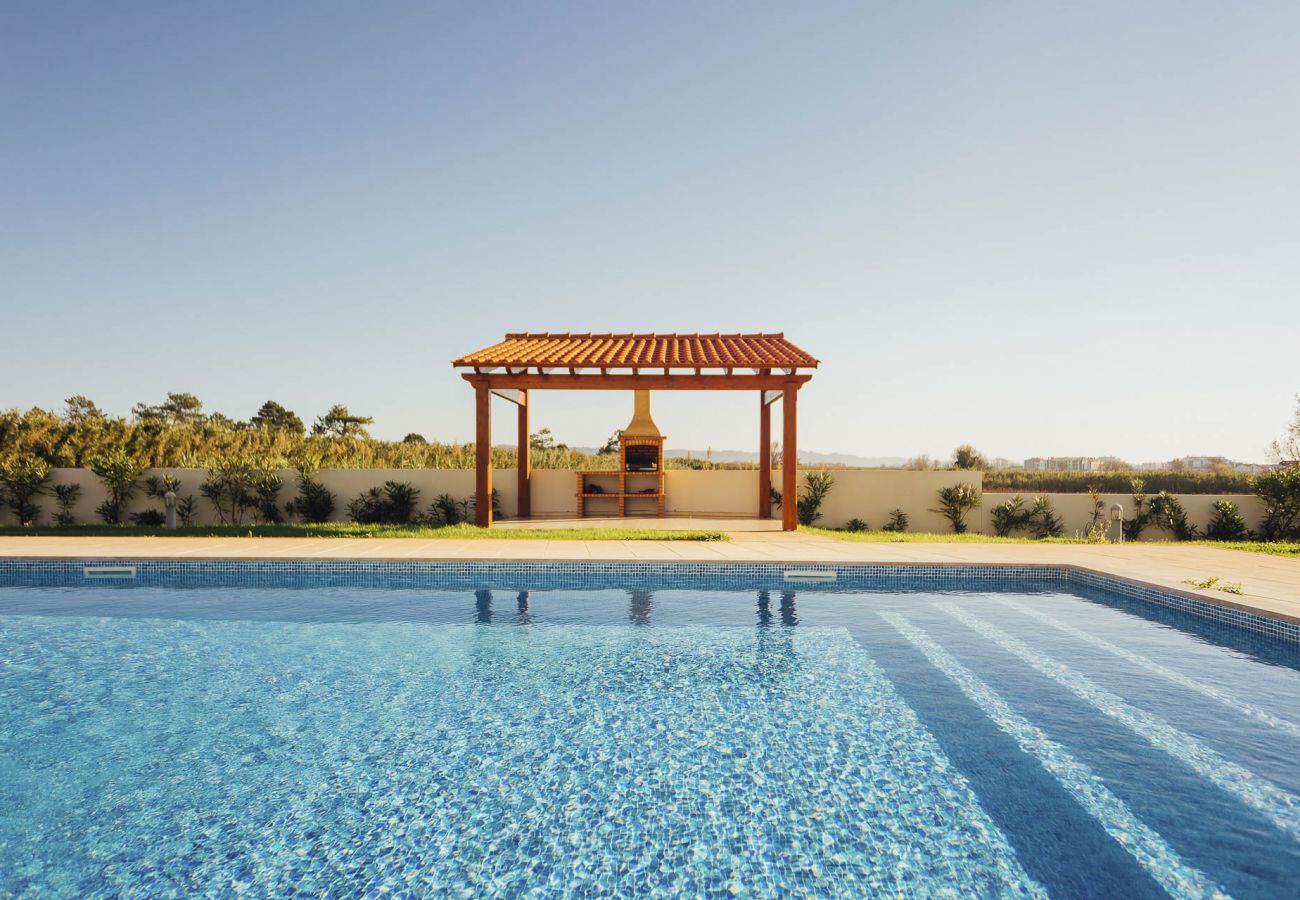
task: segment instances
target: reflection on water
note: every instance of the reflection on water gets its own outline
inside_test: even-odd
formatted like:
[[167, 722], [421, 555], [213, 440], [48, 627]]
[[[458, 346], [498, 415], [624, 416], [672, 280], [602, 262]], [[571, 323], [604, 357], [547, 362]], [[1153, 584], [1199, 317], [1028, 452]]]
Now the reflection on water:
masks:
[[[796, 606], [796, 591], [782, 591], [775, 613], [772, 608], [771, 591], [760, 589], [757, 593], [757, 624], [761, 629], [777, 623], [786, 626], [794, 626], [799, 624]], [[654, 608], [654, 592], [649, 589], [627, 589], [629, 600], [628, 622], [634, 625], [651, 625]], [[493, 624], [493, 591], [486, 589], [480, 589], [474, 592], [475, 602], [475, 621], [480, 624]], [[525, 625], [534, 623], [531, 589], [517, 592], [517, 613], [513, 619], [514, 624]]]
[[532, 621], [532, 615], [530, 611], [531, 601], [531, 591], [525, 590], [519, 592], [517, 596], [517, 615], [515, 620], [517, 624], [530, 624]]
[[493, 599], [491, 590], [482, 589], [475, 591], [477, 617], [476, 618], [477, 622], [481, 624], [491, 624], [492, 620], [492, 601]]
[[629, 618], [630, 623], [636, 625], [649, 625], [653, 605], [653, 591], [646, 589], [633, 589], [628, 591], [630, 599]]

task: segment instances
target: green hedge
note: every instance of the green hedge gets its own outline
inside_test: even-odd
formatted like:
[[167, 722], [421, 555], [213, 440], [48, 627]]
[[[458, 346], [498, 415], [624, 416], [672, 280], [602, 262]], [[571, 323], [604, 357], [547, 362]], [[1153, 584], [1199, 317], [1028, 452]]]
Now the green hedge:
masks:
[[1102, 493], [1127, 494], [1131, 492], [1131, 480], [1136, 477], [1142, 479], [1149, 495], [1164, 491], [1177, 494], [1253, 494], [1250, 475], [1234, 472], [1122, 471], [1102, 472], [996, 470], [984, 473], [983, 490], [993, 492], [1086, 493], [1090, 485], [1097, 485]]

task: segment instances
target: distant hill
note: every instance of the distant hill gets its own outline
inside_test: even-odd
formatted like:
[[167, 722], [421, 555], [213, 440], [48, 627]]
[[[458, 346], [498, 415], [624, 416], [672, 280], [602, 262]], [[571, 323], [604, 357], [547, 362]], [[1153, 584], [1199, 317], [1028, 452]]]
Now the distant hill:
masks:
[[[843, 453], [820, 453], [812, 451], [801, 450], [799, 454], [800, 463], [806, 465], [816, 465], [820, 464], [867, 468], [888, 467], [899, 467], [905, 464], [906, 457], [865, 457]], [[756, 451], [712, 450], [711, 456], [708, 451], [700, 450], [673, 449], [665, 449], [665, 453], [668, 458], [681, 458], [710, 459], [714, 462], [723, 463], [743, 462], [757, 463], [758, 455]], [[597, 447], [573, 447], [574, 450], [587, 453], [596, 453]]]
[[[813, 451], [801, 450], [799, 454], [799, 461], [806, 465], [826, 464], [868, 468], [902, 466], [907, 460], [903, 457], [866, 457], [845, 453], [821, 453]], [[698, 459], [708, 458], [715, 462], [758, 462], [758, 453], [754, 451], [713, 450], [710, 455], [707, 451], [678, 449], [668, 449], [664, 452], [670, 458], [683, 458], [689, 455]]]

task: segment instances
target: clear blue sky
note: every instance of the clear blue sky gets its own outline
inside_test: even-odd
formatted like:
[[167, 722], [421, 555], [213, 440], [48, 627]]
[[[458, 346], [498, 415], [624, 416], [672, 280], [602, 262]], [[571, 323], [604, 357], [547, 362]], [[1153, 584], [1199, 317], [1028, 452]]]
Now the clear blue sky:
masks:
[[[1258, 460], [1290, 415], [1300, 369], [1300, 3], [889, 4], [838, 3], [11, 3], [0, 8], [0, 406], [55, 406], [81, 392], [115, 412], [181, 389], [238, 418], [273, 397], [309, 419], [336, 401], [376, 417], [376, 434], [471, 439], [473, 398], [448, 361], [511, 330], [781, 330], [824, 362], [801, 402], [803, 448], [874, 455], [944, 454], [967, 440], [995, 456], [1113, 452], [1137, 462], [1205, 452]], [[654, 411], [672, 446], [750, 449], [757, 441], [751, 397], [659, 394]], [[597, 444], [630, 415], [630, 397], [548, 392], [533, 417], [572, 444]], [[501, 405], [496, 438], [507, 440], [513, 427]]]

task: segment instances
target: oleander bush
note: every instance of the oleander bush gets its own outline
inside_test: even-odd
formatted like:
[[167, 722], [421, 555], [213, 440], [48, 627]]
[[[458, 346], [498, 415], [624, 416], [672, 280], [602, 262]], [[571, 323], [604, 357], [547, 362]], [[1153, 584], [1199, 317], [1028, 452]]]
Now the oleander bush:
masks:
[[1031, 510], [1025, 507], [1024, 499], [1020, 494], [1016, 494], [1010, 499], [991, 508], [991, 520], [995, 535], [1001, 537], [1011, 537], [1015, 531], [1027, 529], [1032, 514]]
[[108, 493], [108, 499], [95, 510], [97, 514], [105, 524], [125, 524], [129, 502], [138, 488], [145, 466], [138, 457], [119, 447], [90, 458], [89, 467], [100, 480]]
[[1031, 535], [1037, 539], [1054, 538], [1061, 537], [1064, 531], [1063, 522], [1056, 513], [1050, 498], [1043, 496], [1036, 496], [1033, 500], [1028, 521], [1028, 527]]
[[1212, 518], [1206, 529], [1205, 535], [1208, 539], [1223, 541], [1240, 541], [1248, 539], [1249, 533], [1246, 523], [1237, 506], [1232, 500], [1222, 499], [1214, 502], [1212, 506], [1213, 512]]
[[1009, 500], [992, 508], [991, 515], [995, 535], [1001, 537], [1010, 537], [1023, 530], [1036, 539], [1062, 536], [1064, 529], [1063, 522], [1056, 513], [1050, 498], [1043, 496], [1034, 497], [1031, 505], [1027, 507], [1023, 497], [1018, 494]]
[[1187, 515], [1179, 499], [1166, 491], [1160, 491], [1151, 501], [1147, 511], [1149, 523], [1169, 532], [1178, 540], [1195, 540], [1199, 535], [1198, 529], [1188, 521]]
[[961, 534], [968, 532], [966, 518], [970, 511], [982, 505], [981, 491], [971, 484], [963, 482], [956, 485], [944, 487], [939, 490], [939, 508], [931, 510], [945, 516], [949, 521], [954, 533]]
[[16, 454], [0, 461], [0, 497], [22, 527], [34, 525], [40, 514], [40, 507], [35, 500], [46, 492], [46, 483], [49, 479], [52, 467], [47, 461], [31, 454]]
[[834, 477], [827, 471], [805, 473], [803, 488], [797, 500], [796, 507], [797, 518], [800, 525], [811, 526], [821, 517], [821, 507], [834, 485]]
[[1260, 530], [1262, 539], [1266, 541], [1278, 541], [1300, 539], [1300, 462], [1259, 476], [1252, 481], [1253, 489], [1263, 508], [1264, 512]]
[[1127, 518], [1122, 521], [1123, 539], [1131, 541], [1138, 540], [1150, 521], [1150, 512], [1147, 506], [1147, 498], [1144, 479], [1135, 476], [1130, 479], [1129, 489], [1132, 493], [1132, 506], [1133, 514], [1131, 518]]

